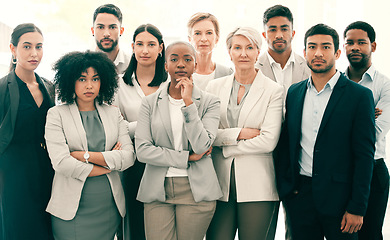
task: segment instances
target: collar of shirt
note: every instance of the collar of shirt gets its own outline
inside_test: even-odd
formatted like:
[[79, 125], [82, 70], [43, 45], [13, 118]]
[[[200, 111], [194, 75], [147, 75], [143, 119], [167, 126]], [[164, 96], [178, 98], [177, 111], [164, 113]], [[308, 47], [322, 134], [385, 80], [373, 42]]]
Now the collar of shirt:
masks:
[[[359, 84], [362, 80], [366, 80], [373, 81], [376, 73], [376, 70], [372, 63], [371, 65], [367, 71], [363, 74], [362, 78], [359, 82]], [[349, 69], [348, 66], [345, 72], [345, 74], [349, 79]]]
[[117, 66], [121, 63], [125, 63], [125, 55], [123, 50], [119, 49], [118, 53], [114, 61], [115, 66]]
[[[320, 92], [324, 91], [328, 86], [332, 92], [335, 85], [336, 85], [341, 74], [339, 71], [336, 71], [336, 72], [332, 77], [326, 84], [323, 89], [319, 92], [317, 93], [322, 93]], [[312, 89], [312, 88], [316, 90], [317, 91], [312, 81], [312, 77], [310, 77], [307, 83], [307, 88]]]
[[[295, 61], [294, 52], [292, 51], [288, 60], [286, 63], [285, 67], [281, 70], [287, 69], [287, 67], [291, 64], [295, 63]], [[281, 64], [276, 62], [269, 53], [268, 50], [266, 53], [271, 66], [279, 66], [281, 69]]]

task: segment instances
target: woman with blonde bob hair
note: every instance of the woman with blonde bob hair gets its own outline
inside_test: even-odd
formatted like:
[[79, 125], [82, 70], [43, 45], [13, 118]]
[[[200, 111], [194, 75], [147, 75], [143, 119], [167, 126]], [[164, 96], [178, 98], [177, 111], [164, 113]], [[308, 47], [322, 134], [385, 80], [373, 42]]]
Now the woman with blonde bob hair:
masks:
[[275, 177], [272, 153], [278, 141], [282, 120], [283, 88], [263, 74], [254, 66], [261, 49], [261, 37], [257, 31], [248, 27], [241, 27], [236, 29], [228, 35], [226, 42], [229, 54], [235, 67], [235, 74], [210, 82], [206, 90], [220, 98], [221, 102], [220, 120], [218, 133], [213, 146], [212, 158], [223, 194], [217, 203], [216, 211], [207, 234], [207, 239], [234, 239], [237, 229], [239, 239], [273, 239], [274, 236], [269, 236], [269, 232], [274, 232], [270, 228], [274, 212], [278, 210], [278, 195], [276, 187]]
[[209, 81], [232, 74], [232, 69], [212, 61], [212, 54], [215, 47], [218, 42], [220, 35], [220, 30], [218, 21], [216, 17], [209, 13], [205, 13], [199, 12], [192, 15], [190, 19], [187, 24], [188, 32], [188, 37], [189, 41], [196, 51], [196, 55], [197, 63], [196, 67], [195, 72], [192, 77], [195, 85], [196, 85], [203, 90], [205, 89]]

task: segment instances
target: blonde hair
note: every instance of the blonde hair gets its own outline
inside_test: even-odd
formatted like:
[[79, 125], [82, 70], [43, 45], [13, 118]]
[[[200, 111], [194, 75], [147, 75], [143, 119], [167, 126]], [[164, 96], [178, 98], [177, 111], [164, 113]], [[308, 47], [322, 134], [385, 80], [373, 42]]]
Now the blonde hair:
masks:
[[235, 30], [228, 34], [226, 41], [227, 49], [230, 50], [232, 46], [232, 40], [234, 36], [238, 36], [238, 35], [246, 37], [246, 38], [260, 50], [261, 48], [262, 42], [261, 37], [259, 32], [253, 28], [249, 27], [239, 27], [235, 29]]
[[191, 37], [191, 32], [195, 24], [203, 20], [209, 20], [213, 23], [216, 36], [219, 38], [220, 29], [219, 28], [219, 24], [217, 19], [214, 15], [210, 13], [205, 13], [199, 12], [192, 15], [187, 24], [188, 32], [188, 36]]

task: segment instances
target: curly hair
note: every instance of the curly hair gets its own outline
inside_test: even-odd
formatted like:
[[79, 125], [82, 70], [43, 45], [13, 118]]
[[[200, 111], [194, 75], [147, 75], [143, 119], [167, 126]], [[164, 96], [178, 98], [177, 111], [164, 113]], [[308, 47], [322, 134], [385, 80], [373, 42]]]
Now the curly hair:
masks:
[[56, 86], [59, 100], [64, 103], [71, 104], [75, 102], [75, 84], [83, 72], [84, 73], [90, 67], [94, 68], [98, 74], [101, 82], [99, 93], [96, 99], [100, 106], [104, 102], [111, 104], [114, 99], [114, 95], [118, 87], [118, 77], [115, 65], [113, 63], [104, 53], [87, 51], [85, 52], [70, 52], [63, 56], [54, 64], [53, 69], [55, 72], [54, 82]]

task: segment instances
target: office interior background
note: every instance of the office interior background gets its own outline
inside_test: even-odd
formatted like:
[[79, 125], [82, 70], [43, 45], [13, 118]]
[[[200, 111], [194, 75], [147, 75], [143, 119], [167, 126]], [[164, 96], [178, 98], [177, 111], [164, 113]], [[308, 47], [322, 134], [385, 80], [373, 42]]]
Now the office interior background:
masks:
[[[272, 5], [281, 4], [289, 7], [294, 16], [294, 29], [296, 33], [292, 45], [295, 52], [302, 55], [304, 47], [303, 43], [305, 31], [317, 23], [324, 23], [336, 29], [340, 35], [340, 47], [343, 53], [337, 63], [338, 70], [344, 71], [348, 64], [343, 47], [343, 31], [348, 24], [357, 20], [362, 20], [371, 24], [377, 32], [377, 49], [373, 56], [373, 63], [378, 70], [390, 78], [390, 70], [388, 63], [390, 51], [387, 45], [390, 34], [387, 25], [388, 10], [386, 0], [288, 0], [282, 1], [268, 0], [262, 1], [254, 0], [115, 0], [19, 0], [3, 0], [0, 10], [0, 76], [4, 76], [8, 71], [11, 55], [9, 48], [10, 36], [14, 27], [21, 23], [31, 22], [35, 24], [42, 30], [44, 37], [44, 57], [36, 72], [47, 79], [53, 79], [54, 73], [51, 69], [53, 63], [61, 56], [69, 51], [95, 49], [95, 43], [91, 32], [93, 11], [99, 6], [106, 3], [112, 3], [116, 5], [122, 10], [124, 33], [120, 39], [120, 46], [130, 53], [133, 32], [140, 24], [149, 23], [156, 25], [163, 34], [166, 45], [177, 40], [188, 41], [186, 24], [191, 15], [197, 12], [210, 12], [218, 18], [221, 30], [219, 41], [213, 55], [214, 61], [232, 66], [226, 48], [225, 40], [228, 33], [238, 26], [249, 26], [263, 32], [262, 16], [265, 10]], [[389, 207], [384, 228], [385, 239], [390, 239], [390, 215]], [[277, 239], [282, 239], [283, 233], [283, 221], [279, 220]], [[387, 158], [386, 162], [389, 167], [390, 147], [389, 140], [387, 146]], [[262, 52], [266, 51], [267, 45], [263, 38]]]

